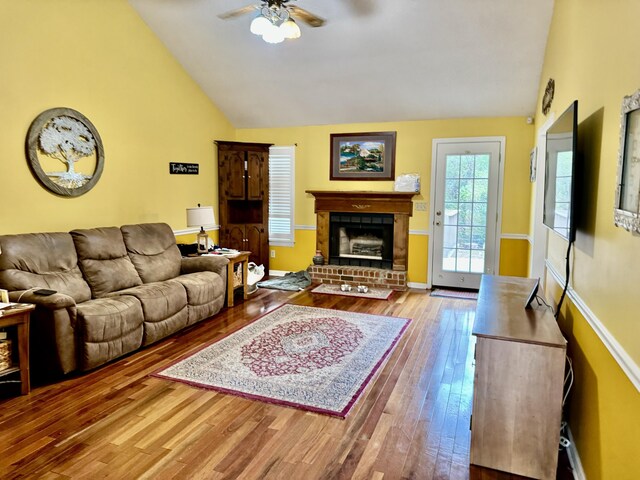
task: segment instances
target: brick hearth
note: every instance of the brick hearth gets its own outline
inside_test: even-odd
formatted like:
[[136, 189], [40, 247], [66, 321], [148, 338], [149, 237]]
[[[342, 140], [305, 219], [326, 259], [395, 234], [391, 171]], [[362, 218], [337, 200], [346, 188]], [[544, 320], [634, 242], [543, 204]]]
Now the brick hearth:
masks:
[[407, 271], [396, 271], [384, 269], [361, 267], [352, 267], [332, 265], [311, 265], [307, 270], [310, 274], [313, 282], [319, 283], [338, 284], [342, 284], [346, 283], [353, 286], [364, 285], [371, 287], [386, 288], [394, 290], [403, 291], [407, 289]]

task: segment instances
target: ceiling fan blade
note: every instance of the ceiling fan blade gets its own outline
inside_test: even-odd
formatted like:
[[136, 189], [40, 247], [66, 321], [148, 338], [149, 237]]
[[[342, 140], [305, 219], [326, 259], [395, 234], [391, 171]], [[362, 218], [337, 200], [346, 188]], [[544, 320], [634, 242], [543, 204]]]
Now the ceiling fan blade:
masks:
[[250, 13], [261, 8], [256, 5], [249, 5], [244, 7], [226, 12], [218, 15], [218, 18], [225, 20], [231, 19], [236, 17]]
[[312, 27], [318, 27], [323, 26], [326, 22], [325, 20], [301, 8], [294, 6], [288, 6], [289, 9], [292, 15], [299, 19], [307, 24]]

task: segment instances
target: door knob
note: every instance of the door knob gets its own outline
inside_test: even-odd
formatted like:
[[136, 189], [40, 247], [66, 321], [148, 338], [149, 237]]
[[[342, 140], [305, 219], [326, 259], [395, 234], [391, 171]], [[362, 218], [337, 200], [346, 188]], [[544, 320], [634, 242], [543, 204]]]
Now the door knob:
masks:
[[437, 216], [441, 216], [442, 212], [441, 211], [437, 211], [436, 214]]
[[436, 226], [440, 226], [441, 224], [441, 222], [440, 221], [436, 221], [435, 224]]

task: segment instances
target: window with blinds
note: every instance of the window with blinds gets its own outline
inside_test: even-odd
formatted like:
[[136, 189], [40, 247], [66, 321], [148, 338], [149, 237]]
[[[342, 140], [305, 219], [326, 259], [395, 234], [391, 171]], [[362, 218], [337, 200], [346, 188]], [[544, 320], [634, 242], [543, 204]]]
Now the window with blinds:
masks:
[[294, 211], [295, 193], [294, 184], [295, 146], [280, 146], [278, 147], [270, 147], [269, 160], [269, 244], [277, 246], [294, 246]]

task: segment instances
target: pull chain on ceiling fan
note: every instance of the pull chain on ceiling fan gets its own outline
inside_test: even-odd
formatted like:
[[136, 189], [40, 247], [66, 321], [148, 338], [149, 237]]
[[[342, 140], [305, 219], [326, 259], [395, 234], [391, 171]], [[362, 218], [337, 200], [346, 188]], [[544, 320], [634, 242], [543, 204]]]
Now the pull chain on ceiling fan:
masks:
[[250, 30], [254, 34], [262, 36], [263, 40], [268, 43], [280, 43], [287, 39], [295, 39], [301, 37], [301, 31], [294, 18], [302, 21], [312, 27], [319, 27], [325, 24], [325, 20], [303, 9], [289, 4], [292, 0], [263, 0], [260, 5], [249, 5], [217, 16], [224, 20], [230, 19], [257, 10], [258, 14], [251, 23]]

